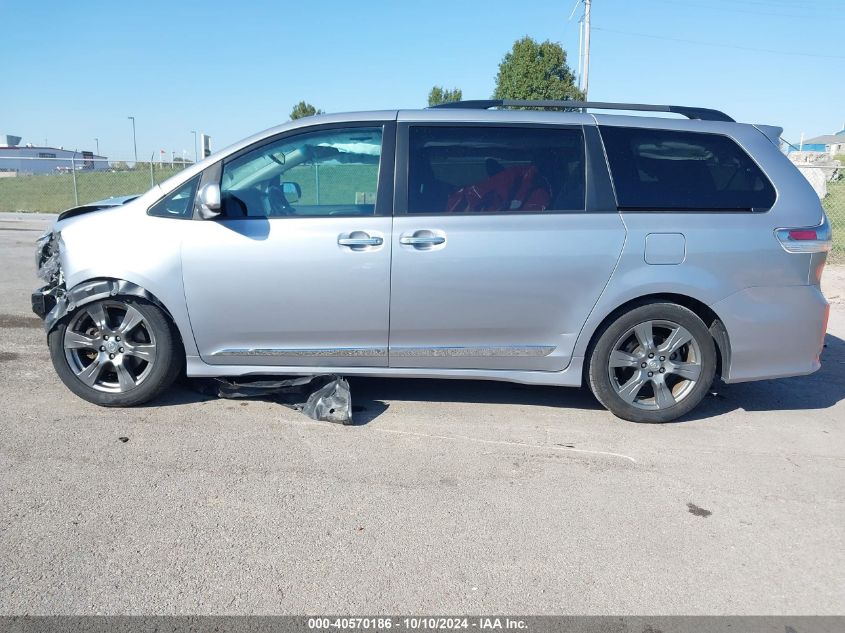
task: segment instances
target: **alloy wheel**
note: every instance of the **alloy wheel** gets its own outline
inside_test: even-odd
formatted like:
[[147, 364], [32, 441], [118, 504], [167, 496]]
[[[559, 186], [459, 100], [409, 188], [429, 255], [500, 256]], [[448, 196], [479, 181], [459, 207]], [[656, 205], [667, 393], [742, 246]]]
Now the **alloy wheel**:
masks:
[[149, 376], [156, 359], [156, 343], [153, 330], [141, 312], [134, 306], [118, 301], [103, 301], [84, 306], [79, 309], [65, 331], [63, 345], [68, 365], [82, 383], [98, 391], [113, 393], [122, 393], [135, 388]]
[[608, 369], [611, 385], [621, 399], [630, 405], [647, 410], [659, 410], [671, 407], [684, 400], [693, 390], [702, 372], [702, 353], [699, 343], [687, 329], [676, 323], [666, 320], [649, 320], [638, 324], [625, 332], [614, 345], [608, 360]]

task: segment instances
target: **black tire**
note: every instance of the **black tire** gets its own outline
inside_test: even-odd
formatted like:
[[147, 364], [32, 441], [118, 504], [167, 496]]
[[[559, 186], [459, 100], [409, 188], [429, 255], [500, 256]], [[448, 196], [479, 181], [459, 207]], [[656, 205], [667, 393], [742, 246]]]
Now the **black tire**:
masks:
[[[607, 325], [596, 341], [589, 356], [588, 379], [591, 390], [600, 403], [616, 416], [625, 420], [642, 423], [663, 423], [672, 421], [686, 414], [699, 404], [711, 387], [717, 366], [717, 357], [714, 340], [705, 324], [694, 312], [677, 304], [661, 302], [642, 305], [623, 314]], [[677, 348], [671, 357], [666, 355], [673, 344], [672, 338], [677, 330], [677, 341], [691, 335], [688, 343]], [[643, 347], [637, 327], [645, 328], [642, 332], [652, 332], [652, 346]], [[698, 373], [695, 381], [682, 375], [689, 372], [692, 376], [697, 367]], [[624, 366], [610, 366], [612, 352], [615, 364], [625, 362]], [[633, 402], [626, 401], [620, 393], [630, 397], [633, 392]], [[673, 331], [671, 325], [681, 326]]]
[[[173, 324], [158, 306], [141, 298], [131, 297], [112, 297], [108, 299], [81, 306], [61, 320], [48, 336], [48, 343], [54, 368], [62, 381], [73, 393], [87, 401], [104, 407], [126, 407], [138, 405], [156, 398], [171, 385], [181, 372], [184, 365], [184, 354], [180, 339]], [[120, 306], [136, 310], [143, 318], [141, 335], [136, 329], [132, 335], [138, 337], [151, 335], [155, 350], [154, 358], [150, 364], [127, 358], [127, 362], [144, 368], [143, 379], [133, 386], [121, 391], [104, 391], [102, 384], [97, 388], [84, 383], [71, 365], [79, 357], [64, 344], [68, 329], [85, 309], [96, 310], [98, 305], [106, 307], [107, 321], [120, 316]], [[80, 354], [103, 359], [103, 375], [107, 376], [110, 365], [103, 355], [108, 353], [85, 349]], [[99, 343], [109, 343], [101, 340], [100, 332], [94, 333], [92, 326], [88, 334]], [[144, 338], [126, 345], [144, 344]], [[123, 353], [115, 353], [119, 360]], [[113, 378], [118, 381], [116, 372]]]

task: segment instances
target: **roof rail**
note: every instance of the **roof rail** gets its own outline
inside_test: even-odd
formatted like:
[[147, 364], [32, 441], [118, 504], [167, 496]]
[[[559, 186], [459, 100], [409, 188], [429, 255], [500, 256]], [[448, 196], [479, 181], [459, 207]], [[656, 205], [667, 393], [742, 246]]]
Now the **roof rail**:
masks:
[[580, 101], [558, 100], [520, 100], [496, 99], [494, 100], [469, 100], [453, 102], [448, 102], [432, 106], [434, 108], [479, 109], [525, 107], [574, 110], [581, 109], [598, 109], [621, 110], [652, 112], [666, 112], [679, 114], [691, 119], [730, 122], [735, 122], [731, 117], [720, 111], [706, 108], [682, 106]]

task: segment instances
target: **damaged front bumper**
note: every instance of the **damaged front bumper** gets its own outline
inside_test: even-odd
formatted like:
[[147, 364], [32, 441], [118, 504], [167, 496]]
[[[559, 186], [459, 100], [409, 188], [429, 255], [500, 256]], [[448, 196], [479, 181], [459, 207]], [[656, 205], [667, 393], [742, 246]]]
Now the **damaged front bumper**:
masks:
[[349, 425], [353, 423], [350, 387], [346, 379], [336, 375], [315, 375], [284, 378], [240, 379], [220, 377], [213, 379], [194, 379], [193, 386], [203, 394], [232, 399], [245, 398], [267, 398], [298, 411], [315, 420], [324, 421]]
[[49, 312], [56, 306], [56, 299], [54, 293], [55, 287], [48, 286], [44, 286], [31, 294], [31, 301], [32, 311], [40, 318], [44, 320]]
[[[50, 230], [37, 239], [36, 244], [35, 262], [37, 275], [47, 284], [31, 294], [31, 304], [33, 312], [44, 320], [53, 312], [66, 293], [63, 274], [60, 261], [60, 235]], [[57, 318], [51, 322], [50, 328], [58, 319]]]
[[43, 320], [45, 331], [49, 333], [63, 317], [80, 306], [102, 299], [119, 295], [124, 296], [128, 295], [140, 297], [160, 305], [157, 300], [144, 289], [128, 281], [115, 279], [100, 279], [84, 282], [70, 289], [66, 288], [65, 280], [60, 260], [60, 252], [62, 247], [61, 234], [50, 231], [37, 239], [36, 262], [37, 274], [46, 284], [31, 294], [31, 304], [33, 312]]

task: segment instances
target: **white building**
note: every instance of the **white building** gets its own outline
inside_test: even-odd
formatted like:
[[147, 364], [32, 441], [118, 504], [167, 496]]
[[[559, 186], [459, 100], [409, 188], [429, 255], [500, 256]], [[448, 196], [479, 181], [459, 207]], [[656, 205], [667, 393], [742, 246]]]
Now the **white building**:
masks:
[[36, 146], [30, 144], [20, 145], [21, 137], [10, 135], [0, 135], [0, 174], [7, 176], [12, 174], [19, 175], [45, 174], [67, 172], [72, 170], [83, 171], [106, 170], [110, 166], [106, 157], [97, 155], [90, 151], [67, 150], [63, 148]]

